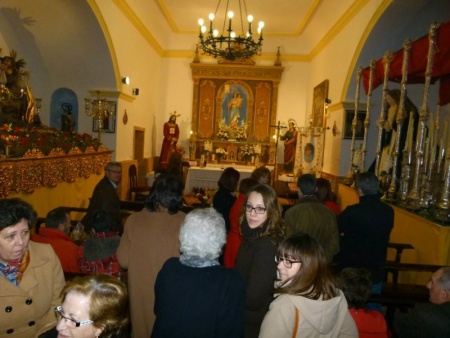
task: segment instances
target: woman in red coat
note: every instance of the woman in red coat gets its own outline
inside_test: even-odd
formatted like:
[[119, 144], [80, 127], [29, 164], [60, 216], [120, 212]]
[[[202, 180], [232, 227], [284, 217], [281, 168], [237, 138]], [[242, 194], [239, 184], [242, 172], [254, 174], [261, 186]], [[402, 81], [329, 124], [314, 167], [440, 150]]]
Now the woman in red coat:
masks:
[[240, 181], [239, 188], [239, 194], [231, 209], [229, 214], [230, 224], [230, 230], [227, 237], [227, 240], [224, 252], [224, 265], [229, 268], [233, 268], [235, 264], [236, 255], [242, 240], [239, 228], [239, 220], [241, 215], [243, 211], [243, 206], [246, 199], [246, 195], [249, 190], [258, 184], [258, 182], [252, 178], [247, 178]]

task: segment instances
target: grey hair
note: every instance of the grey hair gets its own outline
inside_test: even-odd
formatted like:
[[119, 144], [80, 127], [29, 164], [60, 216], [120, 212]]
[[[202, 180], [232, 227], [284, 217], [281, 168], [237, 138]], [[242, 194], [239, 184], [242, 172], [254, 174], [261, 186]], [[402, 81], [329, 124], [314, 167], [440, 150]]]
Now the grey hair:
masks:
[[182, 224], [179, 237], [180, 243], [180, 250], [185, 257], [198, 257], [201, 259], [210, 260], [214, 260], [218, 258], [226, 241], [226, 236], [225, 221], [220, 213], [219, 213], [213, 208], [204, 208], [202, 209], [196, 209], [188, 213]]
[[105, 171], [111, 170], [116, 167], [122, 167], [122, 164], [119, 162], [109, 162], [105, 167]]
[[448, 290], [450, 291], [450, 266], [447, 266], [442, 268], [442, 274], [438, 281], [438, 282], [443, 289]]

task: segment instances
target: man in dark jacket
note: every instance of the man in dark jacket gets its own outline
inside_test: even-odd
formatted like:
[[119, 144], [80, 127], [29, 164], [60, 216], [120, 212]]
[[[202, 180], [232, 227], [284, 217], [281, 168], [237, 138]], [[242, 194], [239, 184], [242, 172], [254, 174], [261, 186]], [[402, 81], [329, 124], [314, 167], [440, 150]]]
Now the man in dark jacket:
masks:
[[399, 337], [417, 338], [440, 337], [450, 337], [450, 267], [444, 267], [433, 273], [427, 285], [430, 295], [430, 303], [424, 304], [418, 304], [411, 310], [405, 313], [397, 311], [394, 320], [394, 328]]
[[312, 237], [322, 246], [329, 261], [333, 260], [333, 256], [339, 252], [339, 234], [336, 219], [336, 215], [327, 207], [318, 200], [315, 194], [316, 190], [316, 177], [310, 174], [304, 174], [299, 177], [297, 182], [299, 199], [297, 204], [286, 211], [284, 219], [285, 219], [287, 236], [295, 235], [301, 232], [309, 234]]
[[111, 231], [117, 231], [122, 234], [122, 221], [120, 211], [120, 200], [118, 195], [116, 189], [121, 180], [122, 172], [121, 164], [117, 162], [109, 162], [105, 169], [105, 175], [99, 182], [94, 189], [94, 191], [89, 204], [87, 212], [81, 221], [86, 230], [90, 230], [92, 228], [93, 218], [98, 211], [102, 210], [110, 214], [112, 218], [112, 224]]
[[380, 293], [382, 283], [387, 252], [387, 246], [392, 228], [394, 223], [394, 213], [393, 208], [380, 200], [379, 187], [379, 182], [377, 178], [373, 173], [367, 172], [358, 175], [356, 179], [356, 187], [359, 198], [359, 203], [354, 205], [348, 206], [338, 217], [338, 222], [339, 232], [341, 237], [340, 250], [338, 257], [338, 262], [339, 268], [352, 267], [368, 269], [371, 273], [371, 277], [374, 284], [374, 293]]

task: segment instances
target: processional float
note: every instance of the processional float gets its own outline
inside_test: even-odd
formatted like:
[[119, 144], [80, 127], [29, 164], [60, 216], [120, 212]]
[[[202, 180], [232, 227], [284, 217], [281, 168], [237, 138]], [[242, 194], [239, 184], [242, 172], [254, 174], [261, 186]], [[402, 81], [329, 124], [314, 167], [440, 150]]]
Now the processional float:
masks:
[[[449, 117], [444, 123], [444, 129], [441, 128], [441, 107], [450, 103], [450, 46], [447, 42], [450, 38], [450, 22], [439, 25], [433, 22], [427, 36], [413, 42], [406, 40], [402, 49], [394, 53], [387, 51], [382, 59], [370, 62], [370, 66], [362, 70], [358, 69], [356, 81], [355, 113], [358, 109], [361, 77], [367, 97], [366, 115], [362, 155], [362, 163], [355, 165], [354, 160], [355, 153], [356, 115], [352, 124], [352, 137], [349, 169], [345, 183], [350, 184], [355, 172], [364, 171], [368, 128], [370, 117], [370, 102], [373, 90], [382, 84], [382, 101], [380, 114], [377, 122], [378, 134], [375, 158], [375, 174], [379, 177], [385, 192], [385, 199], [407, 209], [426, 214], [434, 219], [444, 222], [450, 222], [450, 137], [448, 129]], [[381, 170], [383, 160], [382, 137], [387, 114], [385, 107], [386, 95], [388, 91], [388, 81], [400, 82], [400, 99], [398, 103], [396, 144], [388, 160], [392, 162], [392, 169], [388, 172]], [[417, 135], [414, 135], [414, 118], [411, 113], [407, 130], [405, 130], [404, 123], [408, 113], [405, 108], [406, 85], [411, 83], [424, 83], [424, 90], [419, 115]], [[429, 108], [430, 85], [439, 79], [439, 101], [435, 115]], [[400, 148], [400, 138], [406, 134], [405, 146]]]

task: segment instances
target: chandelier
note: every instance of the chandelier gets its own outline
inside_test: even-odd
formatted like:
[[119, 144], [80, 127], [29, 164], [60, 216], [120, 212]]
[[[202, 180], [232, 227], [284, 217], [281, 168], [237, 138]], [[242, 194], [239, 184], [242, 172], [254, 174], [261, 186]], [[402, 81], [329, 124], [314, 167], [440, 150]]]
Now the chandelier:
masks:
[[21, 71], [17, 75], [16, 82], [12, 84], [9, 89], [7, 85], [8, 81], [7, 79], [6, 72], [2, 69], [0, 69], [0, 102], [7, 102], [12, 99], [17, 100], [21, 99], [26, 91], [27, 85], [27, 77], [25, 72]]
[[92, 117], [97, 123], [98, 140], [101, 142], [101, 135], [104, 128], [104, 123], [108, 124], [110, 118], [115, 118], [115, 103], [106, 99], [101, 99], [101, 91], [96, 91], [97, 95], [97, 99], [92, 102], [90, 98], [85, 98], [85, 111], [86, 115]]
[[[229, 4], [230, 0], [227, 0], [226, 5], [225, 12], [228, 12], [223, 21], [222, 33], [219, 36], [219, 30], [213, 28], [213, 23], [222, 0], [219, 0], [215, 13], [209, 14], [209, 30], [204, 24], [204, 20], [200, 18], [198, 21], [200, 28], [199, 36], [200, 46], [204, 54], [210, 55], [215, 58], [222, 58], [227, 60], [244, 59], [248, 59], [256, 55], [260, 55], [263, 40], [262, 31], [264, 24], [262, 21], [259, 22], [257, 30], [259, 37], [254, 41], [252, 29], [253, 15], [247, 15], [247, 9], [245, 0], [238, 0], [241, 27], [238, 34], [232, 27], [232, 20], [234, 16], [233, 11], [229, 11]], [[243, 14], [243, 10], [243, 6], [248, 23], [248, 30], [244, 33]], [[227, 18], [228, 16], [228, 29], [225, 30]]]

